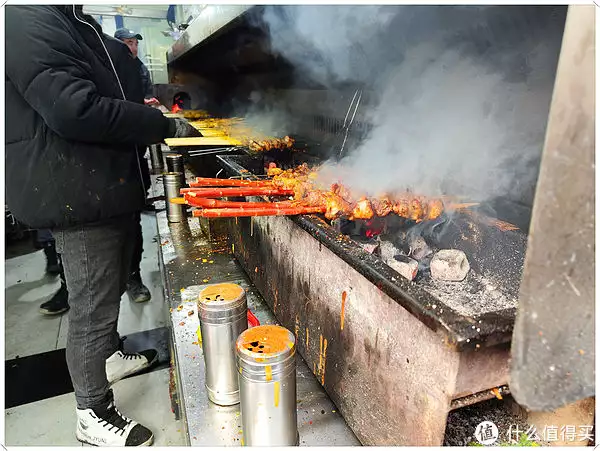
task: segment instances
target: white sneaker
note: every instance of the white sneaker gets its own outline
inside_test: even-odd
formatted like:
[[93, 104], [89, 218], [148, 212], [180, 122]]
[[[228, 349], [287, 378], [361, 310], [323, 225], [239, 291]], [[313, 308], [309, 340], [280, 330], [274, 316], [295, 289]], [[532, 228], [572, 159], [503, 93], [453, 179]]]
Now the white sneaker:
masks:
[[147, 368], [156, 362], [158, 358], [158, 352], [154, 348], [137, 353], [128, 353], [119, 350], [107, 359], [106, 364], [106, 371], [109, 384], [112, 384], [121, 379], [139, 372]]
[[115, 405], [111, 402], [107, 410], [100, 411], [97, 409], [77, 409], [77, 421], [76, 438], [81, 442], [95, 446], [111, 446], [115, 447], [130, 446], [150, 446], [153, 442], [154, 437], [152, 432], [147, 428], [132, 420], [124, 416], [116, 409]]

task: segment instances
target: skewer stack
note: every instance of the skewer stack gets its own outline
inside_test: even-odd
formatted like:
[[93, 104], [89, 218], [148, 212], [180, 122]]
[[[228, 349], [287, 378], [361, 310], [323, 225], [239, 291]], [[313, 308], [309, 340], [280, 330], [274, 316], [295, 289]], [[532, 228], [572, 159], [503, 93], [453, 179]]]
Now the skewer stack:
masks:
[[[268, 171], [274, 179], [262, 180], [246, 180], [197, 177], [195, 182], [191, 182], [188, 188], [182, 188], [179, 193], [184, 196], [170, 199], [170, 202], [194, 207], [193, 216], [209, 218], [231, 217], [272, 216], [285, 216], [322, 213], [329, 220], [343, 215], [351, 220], [360, 219], [370, 219], [375, 216], [384, 217], [393, 212], [400, 217], [418, 222], [437, 219], [444, 211], [448, 212], [467, 209], [478, 204], [445, 203], [442, 199], [420, 197], [412, 195], [387, 196], [369, 198], [365, 196], [354, 199], [341, 184], [333, 184], [331, 190], [322, 190], [314, 186], [310, 180], [312, 173], [306, 168], [300, 167], [293, 171]], [[242, 198], [247, 196], [262, 197], [266, 202], [243, 202], [224, 199], [233, 198]], [[274, 196], [279, 200], [271, 201], [268, 196]]]
[[[190, 187], [181, 189], [182, 197], [170, 199], [170, 202], [184, 204], [198, 208], [193, 211], [193, 217], [217, 218], [222, 217], [278, 216], [284, 216], [320, 213], [325, 213], [325, 208], [304, 205], [300, 202], [288, 200], [294, 194], [293, 190], [283, 189], [274, 185], [271, 180], [258, 181], [208, 178], [198, 177], [195, 182], [189, 183]], [[287, 200], [268, 202], [243, 202], [222, 200], [218, 198], [243, 197], [247, 196], [287, 196]]]

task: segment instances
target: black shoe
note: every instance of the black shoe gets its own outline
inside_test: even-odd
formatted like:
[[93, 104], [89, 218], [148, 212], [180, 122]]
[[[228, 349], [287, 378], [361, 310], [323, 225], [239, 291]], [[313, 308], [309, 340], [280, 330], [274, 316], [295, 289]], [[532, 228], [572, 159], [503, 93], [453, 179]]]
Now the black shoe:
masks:
[[138, 303], [146, 302], [151, 299], [151, 295], [149, 289], [145, 286], [143, 284], [139, 278], [135, 277], [131, 277], [127, 283], [127, 293], [130, 301]]
[[69, 310], [68, 297], [68, 291], [65, 285], [61, 284], [59, 291], [48, 301], [40, 305], [40, 313], [47, 315], [58, 315], [63, 313]]
[[46, 273], [55, 276], [61, 273], [61, 264], [58, 255], [56, 251], [55, 242], [51, 241], [52, 242], [45, 243], [43, 249], [46, 259]]
[[51, 276], [55, 276], [60, 274], [61, 270], [61, 268], [59, 264], [47, 265], [46, 268], [46, 273]]

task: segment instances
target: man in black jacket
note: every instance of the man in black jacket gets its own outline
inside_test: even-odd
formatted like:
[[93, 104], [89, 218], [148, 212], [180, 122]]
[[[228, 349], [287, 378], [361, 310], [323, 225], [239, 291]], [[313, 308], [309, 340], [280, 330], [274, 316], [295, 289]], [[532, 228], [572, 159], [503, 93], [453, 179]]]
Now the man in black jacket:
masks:
[[35, 229], [51, 228], [62, 257], [70, 296], [69, 327], [66, 355], [77, 403], [77, 439], [90, 444], [105, 446], [149, 445], [153, 440], [152, 431], [123, 416], [115, 407], [109, 384], [156, 360], [156, 350], [138, 354], [127, 354], [120, 351], [117, 324], [120, 299], [125, 290], [135, 231], [135, 214], [145, 206], [145, 191], [136, 147], [159, 142], [165, 138], [196, 135], [194, 128], [183, 121], [165, 118], [158, 110], [126, 100], [127, 81], [119, 78], [118, 73], [127, 73], [118, 66], [130, 64], [126, 58], [112, 58], [107, 47], [127, 50], [123, 44], [103, 34], [97, 23], [73, 6], [10, 6], [5, 6], [6, 16], [6, 162], [6, 199], [8, 207], [17, 219]]
[[144, 93], [144, 103], [150, 105], [159, 103], [157, 99], [153, 95], [153, 90], [150, 72], [143, 62], [139, 59], [138, 50], [139, 41], [144, 39], [140, 34], [135, 32], [135, 31], [124, 28], [115, 30], [114, 37], [124, 42], [130, 50], [132, 55], [135, 60], [138, 67]]
[[[114, 37], [125, 44], [130, 51], [130, 57], [131, 61], [128, 61], [129, 70], [136, 71], [126, 74], [130, 79], [130, 83], [135, 85], [132, 96], [129, 100], [149, 105], [159, 102], [152, 97], [152, 85], [149, 72], [145, 65], [138, 59], [138, 40], [142, 39], [141, 35], [125, 28], [121, 28], [115, 31]], [[140, 213], [136, 219], [136, 240], [132, 257], [130, 273], [127, 284], [127, 293], [130, 300], [134, 302], [145, 302], [151, 300], [151, 295], [149, 289], [142, 283], [140, 264], [141, 264], [143, 249], [143, 239]], [[150, 177], [148, 169], [148, 164], [144, 156], [146, 152], [146, 147], [139, 147], [140, 164], [143, 171], [144, 181], [147, 180], [149, 188]]]

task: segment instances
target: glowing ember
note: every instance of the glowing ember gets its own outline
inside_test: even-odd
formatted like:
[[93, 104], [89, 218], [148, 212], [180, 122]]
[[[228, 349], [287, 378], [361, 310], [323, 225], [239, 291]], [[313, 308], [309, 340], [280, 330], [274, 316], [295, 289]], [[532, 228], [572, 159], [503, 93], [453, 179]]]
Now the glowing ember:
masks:
[[384, 228], [382, 225], [378, 226], [376, 226], [372, 220], [370, 220], [365, 223], [368, 228], [365, 233], [366, 237], [371, 238], [372, 238], [379, 235], [383, 232]]

